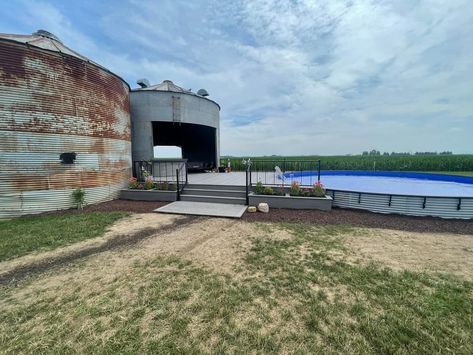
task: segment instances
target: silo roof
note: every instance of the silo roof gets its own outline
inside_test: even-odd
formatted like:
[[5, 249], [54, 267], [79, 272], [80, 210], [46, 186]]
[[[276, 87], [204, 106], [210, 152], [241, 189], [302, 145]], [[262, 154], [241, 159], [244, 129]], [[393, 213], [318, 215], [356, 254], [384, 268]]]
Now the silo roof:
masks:
[[63, 44], [58, 37], [51, 33], [45, 30], [39, 30], [30, 35], [14, 34], [10, 34], [0, 33], [0, 39], [16, 42], [46, 50], [60, 53], [75, 57], [94, 65], [116, 76], [122, 80], [129, 87], [128, 83], [119, 76], [115, 74], [106, 68], [82, 55], [71, 49]]
[[88, 62], [93, 62], [87, 58], [74, 51], [66, 46], [53, 34], [47, 31], [39, 30], [31, 35], [11, 34], [5, 34], [1, 33], [0, 38], [22, 43], [44, 49], [48, 50], [62, 53], [70, 55], [78, 58]]
[[190, 89], [185, 89], [181, 87], [176, 85], [170, 80], [164, 80], [163, 82], [159, 84], [153, 85], [147, 87], [135, 89], [138, 90], [144, 90], [160, 91], [177, 92], [193, 94]]
[[200, 95], [191, 91], [191, 89], [185, 89], [179, 86], [174, 84], [171, 80], [164, 80], [162, 83], [134, 89], [130, 90], [133, 92], [150, 91], [169, 92], [173, 92], [186, 94], [198, 97], [199, 98], [207, 100], [217, 105], [220, 110], [220, 106], [216, 101], [212, 100], [207, 97]]

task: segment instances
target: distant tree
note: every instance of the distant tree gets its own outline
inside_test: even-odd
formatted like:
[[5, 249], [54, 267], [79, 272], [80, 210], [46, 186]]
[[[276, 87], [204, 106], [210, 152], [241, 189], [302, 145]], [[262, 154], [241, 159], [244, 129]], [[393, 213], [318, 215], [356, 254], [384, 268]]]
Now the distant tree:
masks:
[[381, 155], [380, 151], [378, 151], [374, 149], [370, 151], [369, 154], [371, 156], [377, 156]]
[[438, 155], [438, 153], [436, 152], [415, 152], [414, 156], [415, 155], [423, 155], [421, 156], [428, 155]]

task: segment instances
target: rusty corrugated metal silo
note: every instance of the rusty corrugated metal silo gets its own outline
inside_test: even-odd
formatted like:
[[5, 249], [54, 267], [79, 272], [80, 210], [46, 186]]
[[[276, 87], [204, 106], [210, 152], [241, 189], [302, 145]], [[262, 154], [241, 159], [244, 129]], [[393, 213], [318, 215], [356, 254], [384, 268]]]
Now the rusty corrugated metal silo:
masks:
[[[131, 174], [131, 144], [129, 102], [129, 86], [125, 81], [113, 73], [64, 46], [55, 36], [45, 31], [39, 31], [31, 35], [16, 35], [0, 34], [0, 218], [73, 207], [72, 191], [80, 187], [86, 189], [86, 202], [90, 204], [115, 198]], [[76, 158], [71, 165], [60, 161], [60, 154], [76, 152]]]

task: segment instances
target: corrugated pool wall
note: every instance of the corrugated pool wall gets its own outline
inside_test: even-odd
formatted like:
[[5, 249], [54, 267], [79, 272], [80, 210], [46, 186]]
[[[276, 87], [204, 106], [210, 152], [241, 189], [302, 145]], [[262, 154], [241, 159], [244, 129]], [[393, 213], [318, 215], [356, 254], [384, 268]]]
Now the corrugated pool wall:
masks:
[[359, 209], [380, 213], [392, 214], [390, 213], [417, 216], [426, 216], [446, 218], [465, 219], [473, 219], [473, 198], [445, 197], [429, 197], [417, 196], [362, 193], [349, 191], [331, 190], [327, 190], [327, 195], [331, 196], [333, 200], [333, 207]]
[[[80, 187], [86, 190], [86, 203], [94, 203], [118, 197], [120, 188], [124, 186], [131, 173], [131, 140], [128, 86], [118, 77], [105, 70], [78, 58], [0, 39], [0, 218], [5, 218], [73, 207], [71, 192]], [[74, 164], [62, 164], [59, 158], [60, 153], [74, 152], [78, 155]]]

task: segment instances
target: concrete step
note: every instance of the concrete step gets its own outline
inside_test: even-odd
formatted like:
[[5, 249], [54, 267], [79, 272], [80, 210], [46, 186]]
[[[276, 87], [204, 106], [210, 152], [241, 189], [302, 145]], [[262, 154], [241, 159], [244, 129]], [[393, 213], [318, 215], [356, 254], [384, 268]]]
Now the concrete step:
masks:
[[245, 205], [246, 203], [246, 198], [244, 197], [238, 197], [216, 196], [206, 196], [196, 195], [182, 194], [181, 197], [181, 201], [205, 202], [208, 203], [217, 203], [232, 204]]
[[221, 189], [205, 189], [191, 188], [187, 187], [182, 191], [182, 195], [192, 195], [207, 196], [230, 197], [240, 197], [245, 198], [246, 192], [244, 191], [231, 190]]
[[245, 186], [229, 185], [223, 185], [195, 184], [187, 184], [185, 188], [188, 189], [194, 189], [215, 190], [228, 190], [245, 192], [246, 190]]
[[209, 203], [199, 202], [181, 201], [177, 201], [159, 208], [155, 210], [155, 212], [191, 215], [199, 215], [221, 217], [240, 218], [246, 210], [246, 206], [243, 205], [233, 204]]

